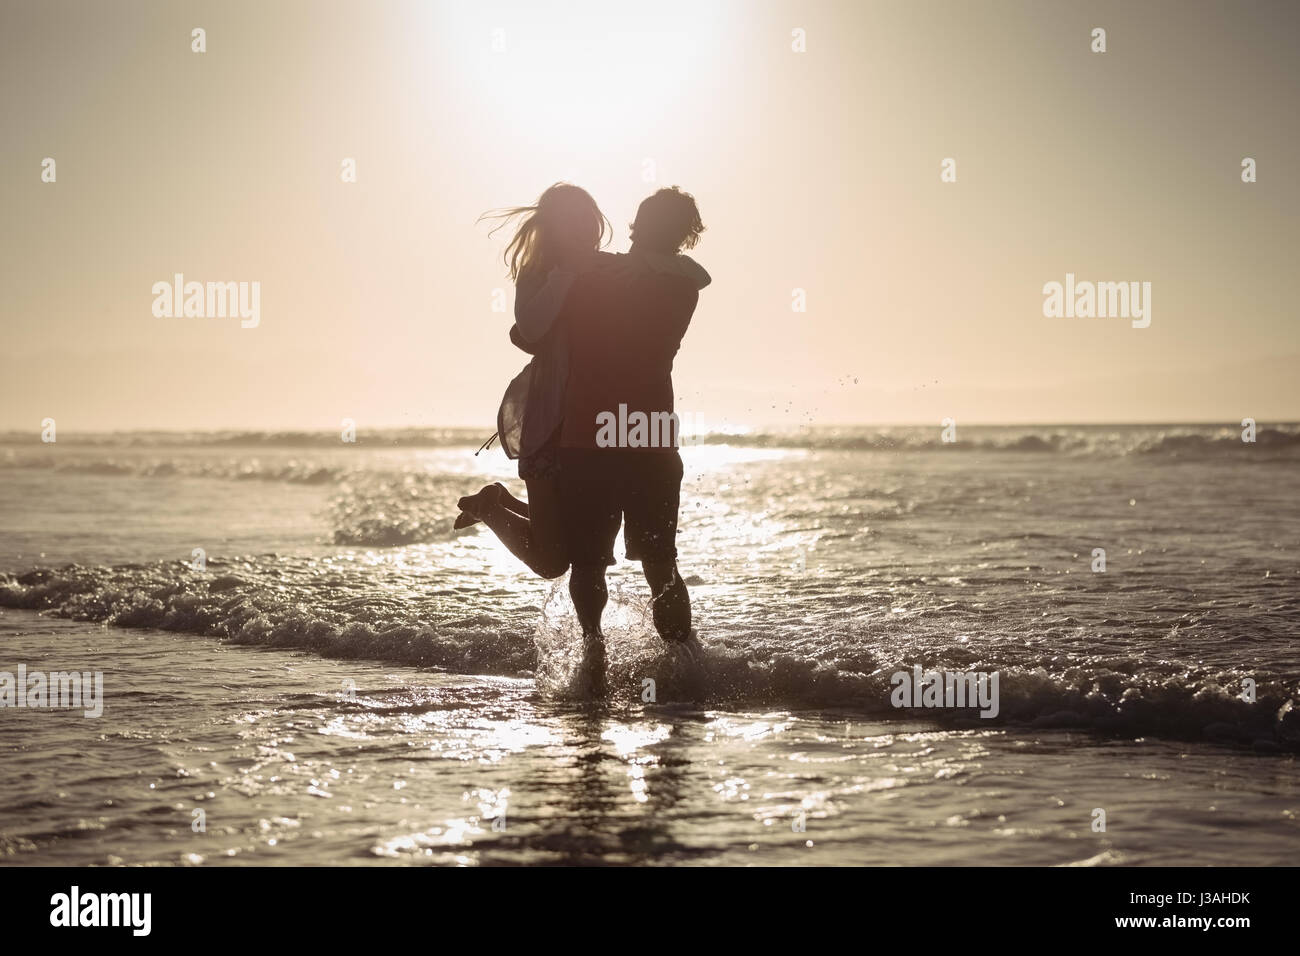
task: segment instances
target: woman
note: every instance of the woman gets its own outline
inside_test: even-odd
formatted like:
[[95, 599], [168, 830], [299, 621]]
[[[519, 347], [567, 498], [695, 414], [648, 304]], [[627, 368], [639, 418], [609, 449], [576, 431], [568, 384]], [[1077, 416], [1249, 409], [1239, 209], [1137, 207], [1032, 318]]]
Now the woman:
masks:
[[455, 525], [460, 528], [481, 520], [533, 571], [546, 579], [560, 577], [568, 568], [559, 505], [557, 449], [558, 429], [562, 421], [568, 353], [562, 324], [554, 323], [569, 287], [579, 271], [589, 266], [612, 231], [591, 195], [576, 185], [558, 183], [545, 190], [535, 205], [508, 209], [496, 215], [505, 223], [518, 219], [520, 223], [504, 254], [511, 279], [516, 283], [515, 316], [512, 341], [534, 355], [527, 368], [510, 384], [498, 417], [498, 431], [508, 456], [519, 458], [518, 472], [527, 487], [528, 503], [515, 499], [499, 482], [487, 486], [478, 493], [458, 500], [463, 513]]

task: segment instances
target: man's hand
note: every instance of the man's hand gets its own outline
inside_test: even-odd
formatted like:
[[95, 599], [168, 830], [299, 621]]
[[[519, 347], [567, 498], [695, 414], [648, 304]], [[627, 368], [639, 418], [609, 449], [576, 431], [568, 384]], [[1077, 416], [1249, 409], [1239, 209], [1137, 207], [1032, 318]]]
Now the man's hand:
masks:
[[599, 267], [602, 272], [618, 280], [629, 280], [636, 277], [649, 274], [652, 270], [639, 257], [631, 255], [602, 256]]

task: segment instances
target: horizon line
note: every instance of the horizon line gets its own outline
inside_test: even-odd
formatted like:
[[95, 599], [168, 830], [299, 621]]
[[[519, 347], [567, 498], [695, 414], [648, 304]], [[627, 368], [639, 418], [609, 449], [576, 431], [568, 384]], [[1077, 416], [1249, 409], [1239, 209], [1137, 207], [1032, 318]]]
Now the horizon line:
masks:
[[[123, 428], [92, 428], [59, 430], [67, 435], [103, 435], [153, 433], [159, 434], [228, 433], [289, 433], [316, 434], [331, 433], [338, 430], [336, 426], [251, 426], [173, 427], [139, 426]], [[1108, 421], [1048, 421], [1024, 422], [985, 421], [955, 419], [957, 427], [1013, 428], [1088, 427], [1208, 427], [1241, 428], [1241, 420], [1223, 421], [1190, 420]], [[850, 428], [869, 428], [884, 429], [897, 428], [944, 427], [943, 422], [921, 421], [883, 423], [871, 422], [850, 422], [815, 424], [742, 424], [734, 427], [755, 431], [796, 431], [810, 429]], [[395, 425], [359, 425], [355, 426], [359, 435], [364, 431], [391, 432], [430, 430], [446, 430], [486, 432], [486, 426], [457, 424]], [[38, 425], [24, 428], [0, 428], [0, 438], [19, 435], [40, 434], [42, 428]], [[1275, 425], [1300, 426], [1300, 417], [1288, 419], [1254, 419], [1256, 425]], [[725, 433], [729, 427], [720, 425], [695, 434]]]

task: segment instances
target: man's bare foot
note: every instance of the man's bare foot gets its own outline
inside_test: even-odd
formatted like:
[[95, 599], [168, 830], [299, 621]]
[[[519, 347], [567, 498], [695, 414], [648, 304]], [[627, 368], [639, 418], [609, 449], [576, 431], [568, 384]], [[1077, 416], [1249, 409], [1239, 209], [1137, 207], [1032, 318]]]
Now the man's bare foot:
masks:
[[608, 691], [606, 672], [607, 664], [604, 637], [601, 633], [585, 634], [583, 638], [582, 659], [579, 670], [578, 686], [588, 698], [604, 698]]
[[705, 652], [703, 647], [699, 640], [697, 631], [693, 628], [688, 638], [678, 644], [692, 660], [698, 664], [703, 662]]

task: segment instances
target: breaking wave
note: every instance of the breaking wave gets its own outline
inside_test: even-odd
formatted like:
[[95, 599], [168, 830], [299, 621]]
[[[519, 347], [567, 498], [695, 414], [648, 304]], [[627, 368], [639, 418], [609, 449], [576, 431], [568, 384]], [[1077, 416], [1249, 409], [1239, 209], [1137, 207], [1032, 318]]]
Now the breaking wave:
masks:
[[[655, 682], [657, 703], [686, 700], [733, 706], [841, 709], [875, 719], [911, 718], [958, 726], [1059, 728], [1131, 736], [1147, 735], [1253, 747], [1257, 750], [1300, 752], [1300, 708], [1284, 680], [1259, 676], [1256, 702], [1241, 701], [1238, 675], [1174, 673], [1145, 665], [1140, 657], [1108, 663], [1061, 654], [1051, 668], [1009, 643], [953, 647], [924, 661], [909, 660], [904, 650], [850, 629], [819, 636], [819, 650], [809, 655], [787, 633], [749, 641], [705, 638], [703, 660], [688, 665], [656, 640], [643, 597], [614, 590], [608, 618], [610, 697], [627, 702], [643, 700], [647, 679]], [[535, 677], [542, 695], [571, 696], [578, 643], [563, 586], [553, 585], [540, 613], [526, 606], [475, 614], [455, 589], [429, 594], [345, 560], [266, 556], [211, 563], [203, 574], [180, 562], [104, 567], [69, 566], [0, 576], [0, 605], [111, 625], [198, 634], [245, 645], [302, 649], [330, 657], [370, 659], [461, 673]], [[971, 711], [894, 709], [890, 704], [891, 675], [919, 663], [927, 669], [1000, 672], [999, 715], [988, 720]]]

